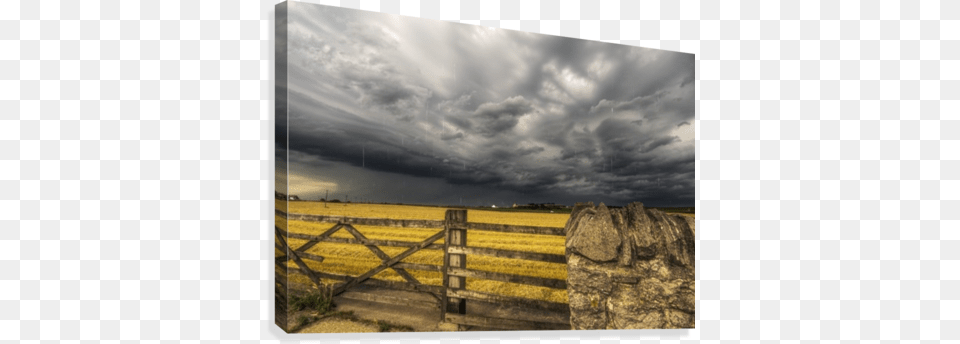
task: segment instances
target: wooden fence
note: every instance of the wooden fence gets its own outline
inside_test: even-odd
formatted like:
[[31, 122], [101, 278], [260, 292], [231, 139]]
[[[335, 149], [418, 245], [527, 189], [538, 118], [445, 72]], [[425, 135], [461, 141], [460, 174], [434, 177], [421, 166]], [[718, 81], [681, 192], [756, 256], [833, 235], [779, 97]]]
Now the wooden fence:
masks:
[[[277, 271], [304, 275], [319, 287], [321, 278], [341, 281], [334, 286], [335, 295], [361, 284], [397, 290], [426, 292], [435, 297], [440, 308], [441, 320], [461, 325], [514, 330], [538, 330], [569, 329], [569, 304], [480, 292], [465, 289], [469, 280], [492, 280], [566, 290], [566, 281], [562, 280], [468, 269], [466, 263], [470, 256], [484, 256], [556, 263], [565, 263], [565, 257], [561, 255], [494, 249], [468, 246], [468, 233], [479, 230], [512, 233], [564, 236], [564, 228], [477, 223], [467, 222], [467, 209], [446, 210], [445, 220], [404, 220], [297, 214], [287, 214], [277, 210], [275, 214], [289, 220], [335, 224], [319, 235], [291, 233], [276, 227], [277, 249], [288, 253], [276, 259]], [[311, 260], [322, 264], [324, 257], [305, 252], [320, 242], [331, 242], [364, 245], [383, 261], [380, 265], [358, 276], [351, 276], [327, 273], [310, 269], [303, 260]], [[563, 319], [559, 321], [546, 318], [538, 320], [514, 318], [496, 318], [466, 312], [468, 299], [502, 306], [541, 310], [563, 314]], [[352, 225], [361, 225], [412, 228], [443, 228], [422, 242], [412, 242], [368, 239]], [[405, 258], [423, 249], [444, 251], [442, 266], [400, 262]], [[442, 286], [423, 284], [405, 270], [420, 270], [442, 272]], [[398, 273], [406, 282], [399, 282], [376, 279], [371, 276], [389, 268]], [[395, 297], [377, 296], [369, 300], [410, 306], [412, 301]], [[380, 250], [379, 246], [409, 248], [393, 258]], [[288, 247], [286, 238], [308, 240], [297, 248]], [[354, 238], [335, 238], [330, 236], [340, 230], [347, 230]], [[287, 260], [292, 260], [298, 267], [287, 267]], [[444, 237], [444, 244], [434, 243]]]

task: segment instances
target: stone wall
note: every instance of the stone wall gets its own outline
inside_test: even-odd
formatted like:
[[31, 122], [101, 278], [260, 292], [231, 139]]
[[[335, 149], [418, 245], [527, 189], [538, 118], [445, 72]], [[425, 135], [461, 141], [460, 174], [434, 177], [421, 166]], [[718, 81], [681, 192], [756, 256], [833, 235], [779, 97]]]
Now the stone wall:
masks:
[[567, 284], [571, 313], [571, 327], [576, 330], [597, 329], [638, 329], [693, 328], [695, 316], [695, 257], [694, 253], [695, 237], [694, 229], [683, 216], [667, 214], [655, 209], [645, 209], [642, 203], [633, 203], [624, 208], [610, 209], [603, 204], [595, 206], [591, 203], [577, 203], [565, 227], [568, 274]]

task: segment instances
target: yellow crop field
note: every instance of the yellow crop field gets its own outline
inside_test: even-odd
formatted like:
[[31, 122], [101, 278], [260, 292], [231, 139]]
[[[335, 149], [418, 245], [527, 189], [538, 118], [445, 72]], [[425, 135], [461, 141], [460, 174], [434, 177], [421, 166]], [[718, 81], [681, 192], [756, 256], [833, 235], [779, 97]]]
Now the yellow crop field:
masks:
[[[374, 218], [443, 220], [447, 208], [438, 207], [343, 203], [299, 202], [289, 202], [289, 213], [329, 215]], [[322, 263], [306, 261], [312, 269], [330, 273], [357, 276], [379, 265], [382, 261], [367, 248], [361, 245], [323, 242], [306, 251], [326, 258]], [[468, 246], [563, 255], [565, 237], [559, 236], [507, 233], [472, 230], [467, 234]], [[566, 265], [515, 259], [478, 256], [470, 255], [467, 260], [468, 269], [559, 279], [566, 279]], [[551, 227], [564, 227], [569, 214], [488, 211], [469, 209], [467, 221], [474, 222]], [[467, 289], [482, 292], [567, 303], [567, 292], [562, 290], [504, 282], [467, 278]], [[438, 228], [421, 229], [354, 225], [368, 239], [419, 242], [442, 230]], [[403, 262], [442, 266], [443, 254], [440, 250], [422, 250], [406, 258]], [[334, 224], [290, 221], [286, 223], [290, 232], [317, 235], [329, 229]], [[406, 270], [423, 284], [442, 285], [442, 274], [437, 272]], [[389, 268], [373, 276], [379, 279], [402, 282], [402, 277]], [[394, 256], [404, 251], [406, 247], [380, 247], [387, 255]], [[307, 278], [298, 274], [290, 274], [290, 280], [295, 283], [310, 284]], [[333, 237], [354, 238], [347, 230], [340, 230]], [[289, 244], [293, 249], [303, 244], [305, 240], [289, 239]], [[285, 220], [277, 217], [279, 227]], [[294, 262], [288, 262], [289, 266], [295, 266]], [[442, 238], [435, 243], [444, 243]]]

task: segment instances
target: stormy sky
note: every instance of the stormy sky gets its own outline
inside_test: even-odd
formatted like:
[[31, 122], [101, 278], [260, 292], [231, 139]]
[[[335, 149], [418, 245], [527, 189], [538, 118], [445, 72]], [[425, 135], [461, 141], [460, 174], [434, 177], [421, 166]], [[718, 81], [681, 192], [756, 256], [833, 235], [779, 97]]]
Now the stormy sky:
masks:
[[288, 30], [288, 150], [277, 149], [278, 159], [287, 158], [289, 174], [278, 171], [278, 182], [289, 182], [289, 192], [305, 199], [320, 199], [328, 192], [333, 200], [463, 205], [600, 202], [616, 206], [638, 201], [650, 206], [694, 206], [694, 55], [688, 54], [317, 5], [300, 4], [290, 8]]

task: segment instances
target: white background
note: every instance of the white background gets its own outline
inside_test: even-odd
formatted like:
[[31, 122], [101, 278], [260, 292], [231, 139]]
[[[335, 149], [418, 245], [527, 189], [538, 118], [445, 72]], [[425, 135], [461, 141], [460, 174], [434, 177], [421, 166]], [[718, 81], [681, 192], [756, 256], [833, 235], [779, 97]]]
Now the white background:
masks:
[[646, 341], [869, 340], [960, 340], [960, 215], [949, 210], [960, 205], [960, 115], [960, 1], [920, 1], [667, 1], [330, 1], [329, 5], [695, 53], [698, 59], [697, 172], [698, 329], [682, 331], [610, 331], [285, 335], [272, 322], [273, 114], [273, 1], [121, 1], [0, 1], [0, 340], [31, 342], [41, 340], [316, 340], [347, 342], [442, 343], [609, 343]]

